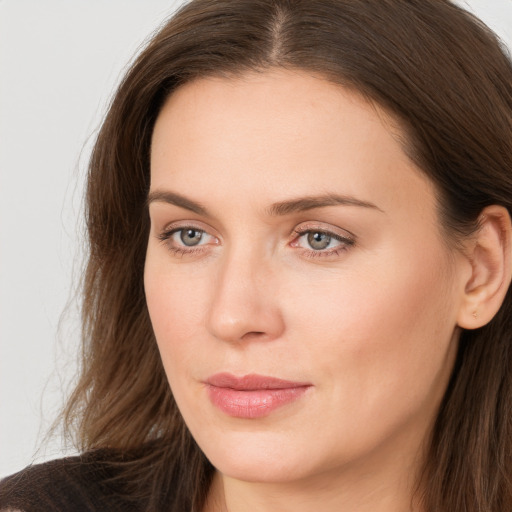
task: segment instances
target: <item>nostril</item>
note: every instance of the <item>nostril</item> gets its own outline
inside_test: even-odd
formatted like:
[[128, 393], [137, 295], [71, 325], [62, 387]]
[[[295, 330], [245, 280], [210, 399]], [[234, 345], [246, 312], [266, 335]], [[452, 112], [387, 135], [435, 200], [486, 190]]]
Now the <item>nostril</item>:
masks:
[[266, 335], [266, 333], [262, 331], [251, 331], [242, 336], [243, 341], [244, 340], [248, 340], [254, 338], [258, 338], [262, 337]]

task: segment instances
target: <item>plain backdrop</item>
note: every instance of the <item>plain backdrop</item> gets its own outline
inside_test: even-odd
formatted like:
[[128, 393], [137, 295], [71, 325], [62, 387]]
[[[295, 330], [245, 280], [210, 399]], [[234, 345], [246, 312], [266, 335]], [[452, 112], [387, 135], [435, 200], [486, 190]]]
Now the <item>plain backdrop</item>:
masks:
[[[81, 217], [83, 178], [91, 145], [109, 99], [127, 64], [147, 38], [184, 0], [0, 0], [0, 478], [33, 462], [61, 456], [73, 450], [63, 447], [58, 435], [43, 444], [44, 435], [59, 410], [76, 374], [79, 331], [77, 302], [74, 292], [81, 272], [83, 228]], [[508, 45], [512, 47], [512, 0], [472, 0], [464, 3], [497, 32]]]

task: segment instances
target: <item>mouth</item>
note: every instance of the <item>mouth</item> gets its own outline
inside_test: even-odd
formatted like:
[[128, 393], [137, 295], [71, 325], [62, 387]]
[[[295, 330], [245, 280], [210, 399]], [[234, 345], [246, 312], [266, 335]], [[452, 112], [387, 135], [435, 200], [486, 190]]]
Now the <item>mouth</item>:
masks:
[[267, 376], [252, 374], [239, 377], [226, 373], [219, 373], [210, 377], [205, 381], [209, 398], [213, 405], [229, 416], [247, 419], [254, 419], [267, 416], [275, 410], [298, 400], [312, 386], [310, 383], [290, 381]]

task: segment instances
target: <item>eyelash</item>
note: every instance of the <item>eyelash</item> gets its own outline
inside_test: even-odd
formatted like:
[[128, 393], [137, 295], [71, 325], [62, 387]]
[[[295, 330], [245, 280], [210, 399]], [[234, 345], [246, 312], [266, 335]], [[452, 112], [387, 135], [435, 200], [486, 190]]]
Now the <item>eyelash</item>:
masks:
[[[316, 233], [325, 235], [341, 243], [340, 245], [328, 250], [319, 250], [299, 248], [304, 256], [311, 258], [328, 257], [337, 256], [346, 251], [351, 247], [355, 245], [355, 237], [346, 237], [327, 230], [312, 227], [308, 227], [303, 229], [296, 229], [292, 232], [297, 236], [289, 243], [296, 243], [298, 239], [311, 233]], [[204, 230], [193, 226], [182, 226], [166, 230], [158, 235], [157, 237], [167, 248], [173, 255], [181, 257], [200, 253], [204, 251], [203, 245], [193, 246], [186, 248], [186, 246], [174, 246], [169, 243], [171, 237], [175, 234], [189, 229], [197, 231], [207, 235], [209, 234]]]
[[337, 256], [346, 251], [351, 247], [355, 245], [355, 237], [346, 237], [327, 230], [311, 227], [300, 229], [295, 229], [294, 232], [297, 236], [292, 243], [304, 236], [311, 233], [327, 235], [330, 238], [340, 242], [340, 245], [335, 247], [336, 248], [321, 250], [307, 249], [301, 248], [305, 256], [309, 258], [330, 257]]
[[157, 237], [162, 243], [166, 245], [167, 249], [175, 256], [182, 257], [188, 255], [193, 255], [199, 253], [203, 251], [203, 245], [195, 246], [191, 246], [187, 249], [186, 246], [174, 246], [169, 243], [172, 236], [177, 233], [187, 230], [194, 230], [206, 234], [208, 233], [204, 230], [193, 226], [181, 226], [179, 227], [173, 228], [166, 230], [158, 235]]

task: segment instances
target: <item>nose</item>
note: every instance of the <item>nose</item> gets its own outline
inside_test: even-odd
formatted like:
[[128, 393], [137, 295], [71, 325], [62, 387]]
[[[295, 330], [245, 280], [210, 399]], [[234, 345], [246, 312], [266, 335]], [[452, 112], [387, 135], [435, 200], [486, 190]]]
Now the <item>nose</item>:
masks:
[[214, 285], [207, 322], [209, 332], [217, 339], [232, 343], [246, 342], [250, 340], [270, 341], [281, 336], [285, 327], [281, 310], [278, 304], [276, 289], [276, 280], [269, 261], [265, 263], [264, 258], [253, 255], [250, 258], [244, 250], [245, 255], [240, 253], [227, 256], [220, 266]]

